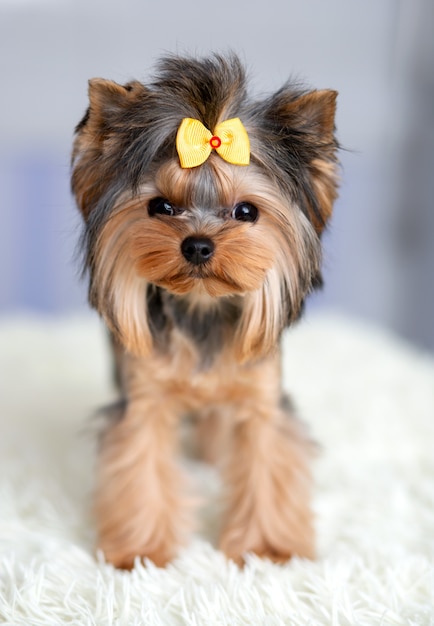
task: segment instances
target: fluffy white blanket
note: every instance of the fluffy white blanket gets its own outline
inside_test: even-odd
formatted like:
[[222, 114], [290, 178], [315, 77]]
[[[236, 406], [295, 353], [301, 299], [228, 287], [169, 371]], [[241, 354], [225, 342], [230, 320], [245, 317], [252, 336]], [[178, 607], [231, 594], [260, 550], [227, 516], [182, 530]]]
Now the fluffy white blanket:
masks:
[[0, 623], [17, 626], [92, 625], [197, 625], [340, 625], [434, 625], [434, 360], [381, 332], [335, 318], [308, 319], [286, 337], [285, 383], [323, 450], [315, 466], [316, 481], [315, 506], [319, 556], [316, 562], [294, 560], [281, 567], [252, 556], [242, 571], [213, 547], [213, 513], [217, 506], [218, 480], [212, 468], [191, 461], [190, 468], [201, 488], [212, 496], [202, 514], [204, 530], [167, 570], [138, 562], [132, 573], [116, 571], [93, 554], [93, 527], [90, 510], [95, 449], [90, 415], [112, 397], [108, 354], [104, 334], [97, 320], [90, 318], [62, 320], [40, 319], [3, 320], [0, 324]]

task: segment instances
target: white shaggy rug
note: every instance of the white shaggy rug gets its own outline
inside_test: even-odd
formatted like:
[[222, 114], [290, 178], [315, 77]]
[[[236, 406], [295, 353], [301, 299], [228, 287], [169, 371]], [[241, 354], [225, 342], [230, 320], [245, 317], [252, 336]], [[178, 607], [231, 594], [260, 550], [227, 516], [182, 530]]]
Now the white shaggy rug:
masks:
[[204, 530], [167, 570], [138, 563], [132, 573], [116, 571], [93, 554], [93, 528], [90, 510], [95, 445], [89, 419], [95, 409], [112, 398], [105, 334], [95, 317], [63, 320], [33, 319], [3, 320], [0, 324], [0, 623], [15, 626], [94, 625], [98, 626], [181, 625], [201, 626], [250, 625], [326, 625], [341, 626], [434, 625], [434, 360], [380, 332], [338, 318], [309, 318], [292, 331], [286, 339], [285, 379], [302, 416], [323, 448], [315, 465], [316, 483], [315, 500], [319, 555], [316, 562], [294, 560], [281, 567], [252, 557], [241, 571], [212, 546], [215, 527], [212, 521], [218, 494], [218, 481], [212, 469], [193, 461], [188, 465], [204, 491], [211, 493], [211, 504], [202, 512]]

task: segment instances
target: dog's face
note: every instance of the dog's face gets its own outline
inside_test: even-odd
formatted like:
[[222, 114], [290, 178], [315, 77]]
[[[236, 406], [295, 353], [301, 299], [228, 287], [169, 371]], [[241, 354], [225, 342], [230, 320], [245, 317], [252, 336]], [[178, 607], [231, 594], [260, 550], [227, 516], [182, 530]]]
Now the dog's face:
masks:
[[198, 168], [182, 170], [176, 160], [170, 160], [159, 168], [153, 180], [141, 185], [133, 197], [121, 200], [100, 235], [99, 246], [106, 266], [114, 251], [126, 255], [137, 276], [176, 295], [184, 296], [217, 298], [234, 294], [241, 295], [260, 289], [272, 267], [278, 263], [279, 250], [283, 247], [289, 224], [283, 222], [284, 216], [279, 217], [275, 207], [279, 197], [269, 197], [275, 190], [270, 188], [267, 198], [266, 180], [261, 181], [260, 173], [252, 176], [254, 170], [227, 164], [214, 154], [206, 164]]
[[[288, 87], [263, 102], [251, 103], [245, 95], [243, 71], [237, 60], [216, 58], [204, 61], [169, 59], [163, 63], [160, 78], [149, 88], [135, 82], [122, 86], [103, 80], [90, 81], [90, 110], [78, 127], [73, 160], [73, 188], [86, 222], [86, 257], [90, 275], [90, 296], [92, 302], [128, 349], [144, 354], [153, 345], [145, 294], [151, 285], [186, 301], [192, 308], [221, 306], [230, 299], [240, 308], [233, 340], [241, 360], [264, 354], [274, 346], [283, 327], [297, 317], [306, 294], [320, 282], [320, 234], [329, 217], [336, 192], [336, 143], [333, 136], [335, 93], [330, 91], [299, 93]], [[241, 117], [251, 141], [251, 160], [248, 166], [231, 165], [214, 153], [199, 167], [182, 169], [175, 148], [176, 130], [184, 117], [198, 118], [209, 128], [233, 116]]]

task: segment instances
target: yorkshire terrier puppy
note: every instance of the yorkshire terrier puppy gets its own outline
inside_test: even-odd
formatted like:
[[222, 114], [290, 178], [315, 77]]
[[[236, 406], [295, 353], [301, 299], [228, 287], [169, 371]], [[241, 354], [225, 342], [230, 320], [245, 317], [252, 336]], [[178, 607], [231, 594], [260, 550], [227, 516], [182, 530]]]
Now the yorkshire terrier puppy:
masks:
[[289, 83], [267, 98], [254, 100], [247, 95], [244, 69], [235, 54], [203, 59], [168, 57], [160, 62], [155, 78], [147, 85], [134, 81], [123, 86], [101, 78], [89, 81], [90, 107], [77, 127], [73, 153], [72, 188], [84, 220], [83, 250], [90, 281], [89, 298], [111, 331], [121, 396], [117, 412], [102, 437], [98, 468], [95, 507], [100, 546], [108, 561], [121, 568], [132, 568], [136, 556], [147, 557], [161, 567], [173, 558], [191, 530], [191, 505], [182, 474], [176, 462], [179, 421], [185, 415], [195, 416], [199, 449], [204, 460], [220, 462], [225, 490], [225, 511], [221, 525], [220, 548], [238, 563], [248, 551], [278, 561], [314, 555], [314, 536], [310, 505], [312, 444], [303, 432], [281, 387], [279, 340], [283, 329], [299, 317], [306, 294], [321, 285], [321, 234], [330, 217], [337, 187], [337, 143], [334, 133], [336, 91], [307, 91]]

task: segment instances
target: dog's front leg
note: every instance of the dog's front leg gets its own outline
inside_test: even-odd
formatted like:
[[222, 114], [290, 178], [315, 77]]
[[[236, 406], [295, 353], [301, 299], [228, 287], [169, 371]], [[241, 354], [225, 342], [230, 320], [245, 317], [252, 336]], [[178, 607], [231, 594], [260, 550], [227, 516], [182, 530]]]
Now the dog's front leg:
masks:
[[314, 543], [312, 517], [310, 506], [311, 488], [310, 462], [314, 447], [304, 434], [301, 425], [292, 417], [277, 393], [273, 391], [267, 376], [274, 371], [267, 366], [264, 370], [265, 378], [255, 377], [250, 388], [246, 390], [246, 402], [239, 402], [234, 415], [234, 427], [224, 477], [227, 494], [227, 509], [221, 537], [220, 547], [230, 557], [240, 564], [245, 553], [252, 552], [275, 561], [284, 561], [295, 555], [310, 558], [314, 556]]
[[186, 503], [179, 469], [175, 461], [177, 420], [170, 407], [162, 399], [138, 397], [130, 400], [122, 417], [105, 432], [100, 450], [95, 507], [99, 537], [99, 546], [108, 561], [121, 568], [132, 568], [136, 556], [147, 557], [161, 567], [175, 556], [177, 549], [183, 542], [187, 524], [186, 513]]

